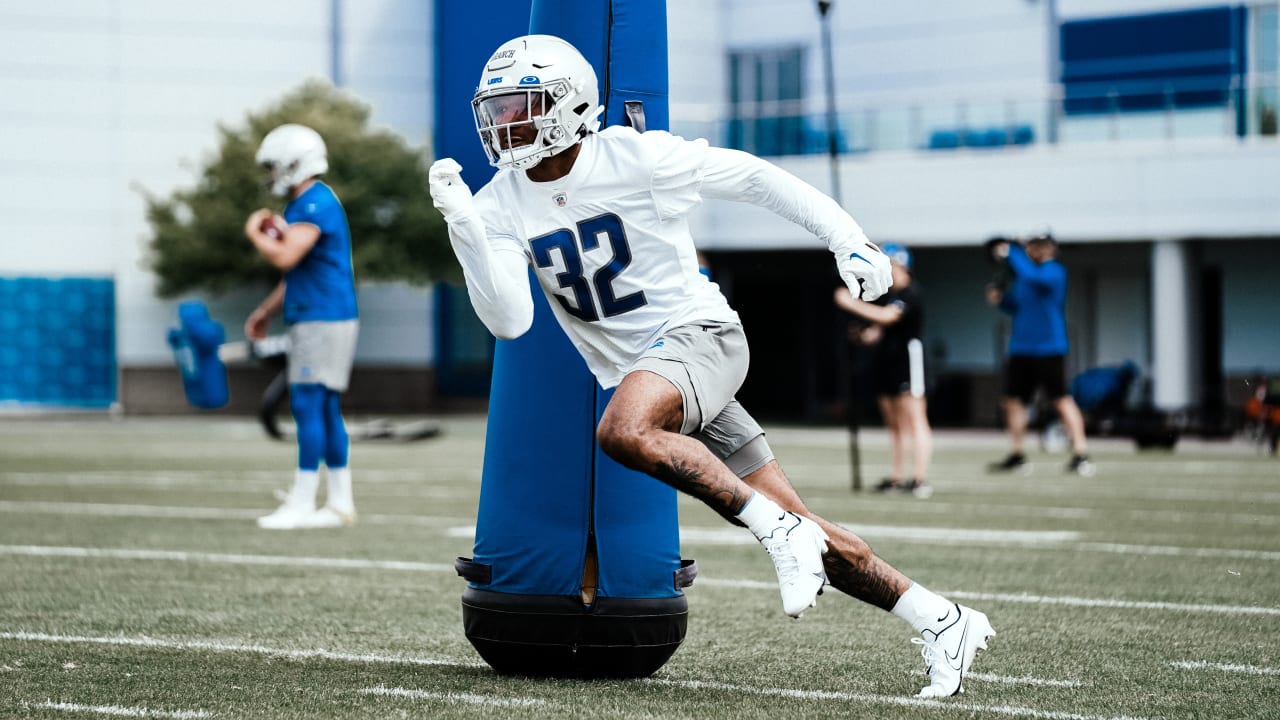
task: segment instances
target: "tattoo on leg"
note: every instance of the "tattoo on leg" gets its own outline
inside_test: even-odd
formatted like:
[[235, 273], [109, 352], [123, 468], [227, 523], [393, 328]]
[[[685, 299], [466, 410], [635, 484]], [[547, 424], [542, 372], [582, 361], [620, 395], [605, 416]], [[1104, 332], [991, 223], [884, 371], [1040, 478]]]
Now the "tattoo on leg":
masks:
[[898, 587], [898, 583], [894, 575], [887, 571], [884, 563], [869, 551], [861, 555], [829, 553], [824, 556], [824, 564], [831, 586], [857, 599], [888, 611], [892, 609], [904, 590]]
[[717, 483], [686, 461], [671, 456], [666, 462], [659, 461], [654, 468], [652, 474], [657, 478], [677, 489], [699, 499], [727, 518], [731, 518], [740, 510], [747, 500], [735, 486], [724, 487]]

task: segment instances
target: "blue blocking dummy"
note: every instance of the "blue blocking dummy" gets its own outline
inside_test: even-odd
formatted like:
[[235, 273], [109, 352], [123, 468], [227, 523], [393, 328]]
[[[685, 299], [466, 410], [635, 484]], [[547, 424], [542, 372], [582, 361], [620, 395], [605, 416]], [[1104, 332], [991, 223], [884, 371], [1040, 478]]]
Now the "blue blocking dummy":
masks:
[[226, 368], [218, 355], [219, 346], [226, 340], [223, 325], [211, 319], [206, 306], [201, 301], [185, 301], [178, 305], [179, 327], [169, 329], [167, 339], [180, 371], [185, 394], [190, 404], [200, 409], [216, 409], [225, 406], [229, 399], [229, 394]]
[[[676, 491], [657, 480], [619, 466], [600, 451], [594, 441], [595, 427], [612, 393], [602, 390], [558, 325], [541, 290], [534, 285], [535, 317], [531, 331], [514, 341], [499, 341], [496, 348], [484, 463], [473, 558], [458, 558], [457, 572], [469, 581], [462, 598], [465, 634], [479, 653], [499, 673], [565, 677], [646, 677], [662, 666], [683, 642], [687, 625], [687, 601], [681, 589], [691, 583], [697, 567], [680, 557]], [[604, 123], [667, 128], [666, 16], [664, 3], [616, 0], [533, 0], [527, 33], [558, 35], [576, 46], [596, 68], [606, 109]], [[484, 37], [485, 55], [463, 71], [474, 82], [493, 48], [527, 31], [522, 28], [504, 37]], [[480, 150], [469, 112], [466, 142]], [[442, 158], [453, 150], [441, 143]]]

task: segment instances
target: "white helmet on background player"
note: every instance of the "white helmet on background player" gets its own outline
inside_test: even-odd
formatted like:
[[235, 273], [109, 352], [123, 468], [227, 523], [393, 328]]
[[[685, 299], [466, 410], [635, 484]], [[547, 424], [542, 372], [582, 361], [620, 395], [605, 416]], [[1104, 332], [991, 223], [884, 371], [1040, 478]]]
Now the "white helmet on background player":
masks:
[[[566, 41], [550, 35], [529, 35], [509, 41], [498, 48], [487, 63], [472, 101], [475, 123], [491, 165], [501, 168], [525, 169], [576, 144], [585, 135], [598, 130], [603, 109], [600, 105], [596, 73], [580, 52]], [[532, 141], [516, 146], [512, 131], [527, 125], [537, 132]]]
[[255, 156], [257, 163], [269, 173], [271, 193], [284, 197], [294, 187], [306, 180], [326, 172], [328, 168], [325, 142], [316, 131], [306, 126], [295, 124], [284, 124], [272, 130], [264, 137]]

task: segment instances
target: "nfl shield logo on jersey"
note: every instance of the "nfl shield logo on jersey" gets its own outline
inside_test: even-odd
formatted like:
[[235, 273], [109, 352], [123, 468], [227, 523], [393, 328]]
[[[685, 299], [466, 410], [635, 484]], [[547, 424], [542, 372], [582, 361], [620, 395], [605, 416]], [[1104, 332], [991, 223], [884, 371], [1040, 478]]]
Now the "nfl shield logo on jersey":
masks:
[[553, 196], [554, 201], [558, 207], [564, 207], [567, 203], [567, 195], [563, 192], [557, 192]]

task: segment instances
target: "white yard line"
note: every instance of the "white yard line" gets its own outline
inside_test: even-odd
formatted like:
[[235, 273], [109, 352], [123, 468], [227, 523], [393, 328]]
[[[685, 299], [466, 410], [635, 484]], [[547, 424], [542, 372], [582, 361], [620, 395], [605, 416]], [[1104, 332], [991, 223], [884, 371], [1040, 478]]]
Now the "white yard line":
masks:
[[379, 686], [360, 690], [360, 694], [400, 697], [413, 699], [442, 701], [450, 703], [459, 703], [498, 707], [531, 707], [545, 704], [544, 700], [527, 697], [503, 697], [480, 695], [475, 693], [430, 691], [400, 688], [388, 688]]
[[9, 640], [74, 644], [92, 644], [167, 649], [247, 653], [299, 659], [316, 659], [383, 664], [404, 664], [430, 666], [470, 667], [486, 667], [483, 663], [445, 659], [369, 654], [358, 654], [318, 649], [297, 650], [226, 641], [184, 640], [167, 640], [147, 637], [109, 636], [84, 636], [23, 632], [0, 632], [0, 640]]
[[[843, 527], [865, 538], [956, 543], [1058, 544], [1076, 541], [1080, 538], [1080, 533], [1075, 531], [1027, 531], [880, 525], [852, 524], [840, 523]], [[717, 528], [681, 527], [680, 536], [682, 542], [723, 545], [735, 544], [752, 545], [758, 543], [750, 533], [738, 528], [725, 526]]]
[[714, 682], [677, 680], [661, 678], [654, 678], [645, 682], [683, 687], [698, 690], [717, 690], [741, 694], [765, 695], [805, 700], [829, 700], [909, 707], [937, 709], [1013, 717], [1036, 718], [1046, 720], [1141, 720], [1128, 716], [1103, 716], [1054, 711], [1044, 711], [1024, 707], [1004, 705], [989, 705], [946, 699], [939, 700], [844, 692], [760, 687]]
[[114, 705], [107, 706], [95, 705], [87, 705], [75, 703], [46, 701], [46, 702], [26, 705], [31, 708], [81, 713], [90, 713], [120, 717], [147, 718], [157, 718], [179, 720], [206, 718], [213, 717], [213, 713], [202, 710], [178, 710], [172, 711], [151, 709], [144, 707], [126, 707]]
[[[1089, 487], [1087, 491], [1073, 484], [1054, 485], [1035, 482], [1029, 479], [1027, 484], [1019, 486], [1017, 491], [1020, 495], [1079, 498], [1083, 493], [1094, 499], [1146, 501], [1177, 501], [1262, 504], [1280, 503], [1280, 492], [1273, 491], [1226, 488], [1195, 488], [1127, 487], [1122, 482], [1102, 487]], [[1010, 486], [1006, 483], [955, 480], [956, 487], [966, 494], [1009, 494]]]
[[[208, 553], [176, 551], [45, 546], [20, 546], [0, 545], [0, 555], [198, 562], [271, 566], [301, 566], [340, 569], [371, 569], [428, 572], [454, 572], [454, 566], [447, 564], [381, 560]], [[1083, 607], [1100, 607], [1122, 609], [1146, 609], [1242, 615], [1280, 615], [1280, 607], [1186, 604], [1155, 601], [1137, 601], [1071, 597], [1059, 597], [1024, 594], [981, 593], [958, 590], [942, 593], [960, 599], [983, 600]], [[721, 579], [700, 575], [694, 585], [776, 590], [776, 583], [743, 579]]]
[[[59, 502], [55, 501], [0, 501], [0, 512], [119, 516], [172, 517], [209, 519], [240, 519], [254, 513], [262, 514], [270, 509], [204, 508], [188, 506], [162, 506], [130, 504]], [[1089, 518], [1098, 513], [1108, 513], [1106, 509], [1083, 507], [1056, 506], [1008, 505], [978, 507], [973, 503], [933, 501], [926, 503], [914, 503], [909, 509], [911, 513], [944, 515], [981, 509], [1024, 517], [1044, 517], [1073, 520]], [[1126, 517], [1174, 522], [1198, 522], [1215, 521], [1235, 525], [1280, 525], [1280, 515], [1229, 512], [1210, 510], [1163, 510], [1145, 509], [1120, 512]], [[384, 489], [379, 494], [397, 497], [460, 498], [475, 494], [471, 489], [451, 490], [447, 488], [423, 487], [400, 493], [390, 493]], [[234, 486], [225, 484], [218, 490], [267, 496], [272, 489], [284, 489], [281, 482], [257, 483], [251, 486], [238, 481]], [[417, 524], [419, 517], [401, 514], [361, 516], [385, 524]], [[0, 484], [46, 486], [44, 482], [6, 481]], [[826, 496], [816, 494], [807, 498], [810, 505], [821, 504]], [[145, 484], [141, 485], [157, 488], [174, 487], [171, 483]], [[120, 485], [116, 482], [84, 482], [85, 485]], [[206, 486], [215, 481], [201, 479], [190, 483]]]
[[1168, 663], [1172, 666], [1187, 670], [1213, 670], [1259, 676], [1280, 675], [1280, 668], [1210, 662], [1206, 661], [1176, 661]]
[[[1240, 606], [1197, 604], [1185, 604], [1151, 601], [1131, 601], [1093, 598], [1058, 597], [1024, 594], [981, 593], [958, 590], [939, 591], [941, 595], [957, 599], [984, 600], [1007, 602], [1082, 607], [1096, 607], [1120, 609], [1143, 609], [1242, 615], [1280, 615], [1280, 607]], [[700, 585], [706, 586], [748, 589], [777, 590], [777, 582], [712, 578], [699, 575], [694, 584], [694, 588]]]
[[1198, 612], [1235, 615], [1271, 615], [1280, 616], [1280, 607], [1214, 605], [1206, 604], [1187, 604], [1156, 601], [1135, 601], [1072, 597], [1055, 597], [1025, 594], [986, 593], [962, 591], [946, 591], [939, 594], [957, 599], [986, 600], [1005, 602], [1100, 608], [1162, 610], [1188, 612]]
[[1274, 551], [1219, 548], [1198, 548], [1167, 546], [1133, 545], [1129, 544], [1082, 542], [1075, 546], [1075, 549], [1120, 554], [1176, 556], [1210, 558], [1222, 558], [1275, 561], [1280, 559], [1280, 552]]
[[[33, 642], [83, 643], [152, 648], [251, 653], [305, 659], [320, 659], [375, 663], [393, 663], [461, 667], [485, 667], [484, 663], [462, 662], [445, 659], [346, 653], [321, 649], [296, 650], [225, 641], [165, 640], [146, 637], [109, 636], [105, 637], [62, 635], [21, 632], [0, 632], [0, 640], [15, 640]], [[925, 700], [916, 698], [830, 691], [774, 688], [666, 678], [652, 678], [644, 681], [696, 690], [716, 690], [808, 700], [837, 700], [912, 707], [950, 709], [971, 713], [987, 713], [1012, 717], [1042, 718], [1046, 720], [1137, 720], [1132, 718], [1113, 718], [1064, 712], [1041, 711], [1025, 707], [975, 704], [952, 700]], [[399, 688], [376, 687], [363, 689], [360, 693], [497, 706], [519, 707], [543, 704], [541, 699], [523, 697], [502, 698], [468, 693], [427, 691]], [[1076, 687], [1077, 682], [999, 676], [973, 673], [970, 677], [976, 680], [1049, 686]], [[137, 717], [206, 717], [210, 715], [155, 715], [135, 715]], [[76, 706], [86, 710], [90, 706]]]
[[[1085, 542], [1079, 541], [1080, 533], [1072, 531], [1007, 531], [860, 525], [840, 523], [844, 527], [869, 540], [893, 540], [931, 544], [993, 546], [1061, 550], [1076, 552], [1085, 551], [1133, 555], [1152, 555], [1251, 560], [1280, 561], [1280, 551], [1274, 551], [1222, 548], [1200, 548]], [[735, 545], [748, 546], [756, 543], [750, 534], [739, 528], [725, 527], [721, 528], [681, 527], [680, 542], [690, 545]], [[449, 527], [445, 532], [450, 538], [475, 538], [475, 525]]]
[[985, 673], [969, 672], [964, 675], [964, 679], [1004, 684], [1037, 686], [1042, 687], [1084, 687], [1087, 683], [1074, 680], [1062, 680], [1039, 678], [1031, 676], [1004, 676]]
[[82, 515], [109, 517], [137, 517], [160, 518], [238, 520], [252, 519], [267, 513], [268, 509], [244, 509], [182, 506], [160, 506], [148, 505], [36, 501], [0, 501], [0, 513]]
[[[846, 528], [865, 538], [969, 544], [1006, 543], [1016, 545], [1058, 544], [1078, 540], [1080, 533], [1073, 531], [1006, 531], [979, 529], [947, 528], [929, 528], [906, 526], [882, 526], [841, 524]], [[759, 542], [748, 532], [741, 528], [727, 527], [708, 528], [684, 526], [680, 528], [681, 543], [696, 545], [754, 545]], [[449, 537], [464, 538], [474, 538], [476, 530], [474, 525], [451, 527], [446, 531]]]

